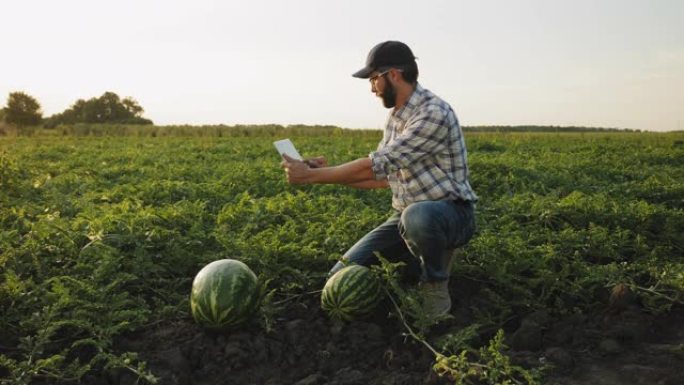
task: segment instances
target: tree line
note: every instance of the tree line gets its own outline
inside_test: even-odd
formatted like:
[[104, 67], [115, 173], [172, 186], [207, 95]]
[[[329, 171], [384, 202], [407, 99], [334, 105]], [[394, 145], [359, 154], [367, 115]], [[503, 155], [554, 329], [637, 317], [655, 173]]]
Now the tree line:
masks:
[[89, 123], [108, 123], [131, 124], [150, 125], [154, 123], [150, 120], [142, 117], [144, 110], [135, 99], [128, 97], [120, 98], [116, 93], [108, 91], [99, 97], [94, 97], [88, 100], [78, 99], [71, 107], [60, 113], [44, 118], [40, 104], [34, 97], [23, 92], [11, 92], [8, 97], [6, 106], [0, 110], [0, 121], [20, 127], [37, 126], [42, 124], [46, 128], [54, 128], [62, 124]]
[[[79, 123], [97, 124], [102, 123], [110, 123], [122, 125], [153, 125], [152, 121], [141, 116], [144, 110], [135, 99], [128, 97], [121, 98], [115, 93], [109, 91], [98, 97], [94, 97], [88, 100], [78, 99], [70, 108], [46, 118], [43, 118], [40, 104], [35, 98], [23, 92], [13, 92], [9, 94], [6, 107], [0, 109], [0, 121], [20, 127], [40, 126], [51, 129], [61, 125], [71, 125]], [[471, 132], [615, 132], [640, 132], [641, 130], [614, 128], [571, 126], [555, 126], [526, 125], [522, 126], [463, 126], [464, 131]], [[230, 130], [232, 134], [237, 131], [248, 128], [251, 134], [257, 131], [280, 132], [284, 130], [284, 126], [276, 125], [239, 125]], [[221, 135], [225, 130], [223, 126], [207, 127]], [[314, 126], [315, 131], [322, 131], [318, 128], [342, 129], [334, 126]], [[180, 131], [192, 131], [194, 135], [194, 128], [186, 128]], [[201, 129], [208, 128], [202, 125]], [[287, 126], [291, 129], [295, 126]]]

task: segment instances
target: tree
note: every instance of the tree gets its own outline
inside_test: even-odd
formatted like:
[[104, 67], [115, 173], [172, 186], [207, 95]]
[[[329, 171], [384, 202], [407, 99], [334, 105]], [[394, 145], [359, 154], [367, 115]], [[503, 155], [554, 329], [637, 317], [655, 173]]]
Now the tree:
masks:
[[23, 92], [11, 92], [8, 97], [7, 106], [4, 110], [5, 117], [5, 122], [12, 124], [15, 124], [20, 127], [35, 125], [38, 125], [42, 120], [42, 114], [40, 105], [36, 99], [29, 95]]
[[122, 100], [122, 103], [125, 109], [132, 115], [138, 117], [140, 117], [144, 111], [142, 107], [133, 99], [129, 97], [127, 97]]
[[128, 97], [121, 99], [116, 93], [110, 92], [105, 92], [102, 96], [86, 100], [80, 99], [76, 101], [72, 107], [58, 114], [52, 116], [46, 121], [45, 128], [53, 128], [60, 124], [89, 123], [110, 123], [133, 124], [152, 124], [152, 121], [141, 116], [144, 110], [133, 98]]

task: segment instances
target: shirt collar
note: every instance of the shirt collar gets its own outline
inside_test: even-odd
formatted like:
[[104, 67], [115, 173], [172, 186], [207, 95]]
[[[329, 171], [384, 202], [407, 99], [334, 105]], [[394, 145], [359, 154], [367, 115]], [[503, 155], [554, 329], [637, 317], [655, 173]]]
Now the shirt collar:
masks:
[[412, 114], [415, 109], [420, 103], [425, 93], [425, 90], [418, 82], [413, 92], [407, 101], [400, 109], [393, 111], [392, 116], [396, 119], [403, 121], [406, 121]]

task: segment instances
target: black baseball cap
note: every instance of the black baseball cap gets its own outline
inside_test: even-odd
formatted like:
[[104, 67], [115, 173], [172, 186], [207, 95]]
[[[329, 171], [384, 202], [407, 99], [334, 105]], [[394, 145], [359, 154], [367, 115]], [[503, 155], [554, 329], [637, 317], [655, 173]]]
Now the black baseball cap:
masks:
[[368, 55], [366, 62], [366, 66], [351, 76], [358, 78], [369, 78], [372, 72], [378, 70], [382, 70], [394, 67], [398, 68], [415, 63], [416, 58], [408, 46], [402, 42], [396, 41], [385, 41], [372, 48]]

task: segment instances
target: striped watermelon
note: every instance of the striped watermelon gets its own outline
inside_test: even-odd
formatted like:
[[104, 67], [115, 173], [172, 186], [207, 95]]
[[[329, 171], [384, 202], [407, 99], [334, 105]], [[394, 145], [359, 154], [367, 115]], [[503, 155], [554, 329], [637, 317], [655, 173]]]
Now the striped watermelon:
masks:
[[231, 259], [225, 259], [211, 262], [199, 271], [193, 282], [190, 300], [192, 314], [196, 322], [207, 328], [216, 330], [228, 328], [242, 323], [248, 319], [257, 308], [259, 304], [260, 294], [256, 276], [247, 265], [242, 262]]
[[377, 276], [371, 272], [369, 268], [359, 265], [352, 265], [343, 268], [330, 277], [324, 286], [321, 297], [321, 305], [331, 318], [335, 319], [350, 320], [368, 315], [373, 311], [378, 303], [382, 298], [382, 288], [379, 280]]

